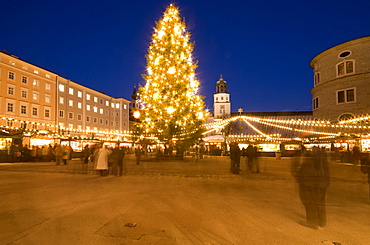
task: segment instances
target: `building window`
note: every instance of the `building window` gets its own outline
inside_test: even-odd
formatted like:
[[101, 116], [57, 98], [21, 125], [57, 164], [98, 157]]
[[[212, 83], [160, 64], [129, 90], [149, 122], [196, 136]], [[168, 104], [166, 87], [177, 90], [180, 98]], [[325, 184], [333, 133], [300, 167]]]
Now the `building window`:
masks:
[[45, 101], [46, 103], [50, 103], [51, 100], [49, 95], [45, 95]]
[[106, 118], [105, 123], [107, 126], [109, 123], [109, 122]]
[[103, 104], [104, 103], [103, 99], [100, 99], [100, 104]]
[[48, 83], [46, 83], [45, 86], [45, 90], [50, 91], [51, 89], [51, 85]]
[[27, 98], [27, 90], [22, 90], [21, 93], [21, 97], [23, 98]]
[[124, 109], [127, 109], [127, 105], [125, 103], [124, 105]]
[[24, 76], [22, 76], [22, 83], [27, 84], [28, 82], [28, 77]]
[[10, 112], [14, 112], [14, 104], [12, 103], [8, 103], [7, 106], [7, 111]]
[[32, 114], [33, 116], [37, 116], [38, 114], [38, 108], [33, 107], [32, 110]]
[[68, 118], [71, 119], [73, 119], [74, 115], [73, 112], [69, 112], [68, 114]]
[[318, 72], [317, 71], [314, 75], [314, 84], [315, 86], [319, 84], [320, 82], [320, 73]]
[[14, 95], [14, 87], [10, 86], [8, 86], [8, 90], [6, 91], [8, 91], [8, 95]]
[[21, 114], [27, 114], [27, 107], [25, 105], [21, 105]]
[[86, 94], [86, 100], [90, 100], [91, 98], [90, 94]]
[[34, 71], [35, 74], [39, 74], [39, 71], [35, 70]]
[[106, 106], [109, 106], [109, 101], [106, 101]]
[[116, 103], [115, 107], [118, 109], [119, 107], [120, 109], [120, 107], [119, 103]]
[[86, 131], [90, 131], [90, 126], [86, 126]]
[[73, 88], [69, 88], [69, 94], [72, 95], [74, 94], [74, 89]]
[[77, 115], [77, 120], [81, 121], [82, 119], [82, 115], [80, 114]]
[[49, 74], [45, 74], [46, 77], [50, 79], [50, 75]]
[[8, 79], [13, 80], [15, 80], [15, 73], [10, 71], [8, 73]]
[[93, 110], [96, 114], [98, 112], [98, 108], [95, 106], [94, 105]]
[[341, 76], [354, 73], [354, 60], [347, 60], [342, 62], [338, 64], [337, 65], [337, 76]]
[[100, 114], [103, 114], [103, 110], [104, 109], [100, 108]]
[[90, 116], [87, 116], [86, 119], [87, 122], [90, 122]]
[[82, 93], [83, 92], [79, 91], [78, 90], [77, 95], [79, 98], [82, 98]]
[[86, 110], [89, 111], [90, 111], [90, 105], [86, 105]]
[[73, 100], [69, 100], [69, 106], [73, 107]]
[[58, 88], [59, 86], [59, 91], [62, 92], [64, 92], [65, 86], [63, 84], [59, 84]]
[[71, 129], [73, 129], [73, 124], [68, 124], [68, 128]]
[[64, 118], [64, 112], [65, 111], [61, 110], [59, 112], [59, 117]]
[[59, 102], [60, 104], [64, 104], [64, 97], [59, 97]]
[[80, 102], [78, 102], [77, 106], [80, 110], [82, 107], [82, 103]]
[[313, 110], [317, 109], [319, 106], [319, 101], [318, 97], [317, 97], [313, 99]]
[[39, 99], [39, 93], [35, 92], [33, 92], [32, 97], [32, 99], [38, 101]]
[[39, 81], [38, 80], [34, 80], [33, 83], [34, 88], [35, 87], [39, 87]]
[[97, 103], [98, 102], [98, 98], [96, 97], [94, 97], [94, 102]]
[[347, 50], [348, 51], [341, 52], [338, 57], [342, 58], [349, 57], [347, 56], [351, 55], [351, 51]]
[[49, 118], [50, 116], [50, 110], [49, 109], [45, 109], [44, 114], [45, 118]]
[[338, 104], [343, 103], [354, 102], [356, 101], [355, 94], [355, 88], [351, 88], [349, 89], [337, 91], [337, 102]]
[[95, 116], [93, 119], [94, 124], [95, 123], [97, 123], [97, 118]]
[[103, 119], [99, 119], [99, 123], [102, 124], [103, 124]]

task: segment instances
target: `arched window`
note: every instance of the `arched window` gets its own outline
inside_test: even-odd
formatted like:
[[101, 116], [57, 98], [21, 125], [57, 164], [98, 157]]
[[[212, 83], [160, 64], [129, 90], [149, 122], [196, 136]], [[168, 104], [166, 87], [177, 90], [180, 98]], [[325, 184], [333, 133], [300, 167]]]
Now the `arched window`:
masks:
[[349, 120], [355, 117], [353, 116], [355, 115], [348, 113], [344, 113], [346, 114], [341, 114], [343, 115], [339, 116], [338, 120], [341, 121]]

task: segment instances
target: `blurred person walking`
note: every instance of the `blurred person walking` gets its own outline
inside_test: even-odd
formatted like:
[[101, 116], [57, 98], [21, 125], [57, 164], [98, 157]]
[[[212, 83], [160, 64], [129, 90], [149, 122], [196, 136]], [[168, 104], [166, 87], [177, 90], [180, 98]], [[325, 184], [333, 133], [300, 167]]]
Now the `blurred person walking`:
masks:
[[367, 174], [367, 180], [369, 187], [369, 199], [370, 197], [370, 154], [366, 153], [364, 157], [361, 158], [361, 165], [360, 169], [362, 173]]
[[324, 148], [321, 150], [317, 147], [313, 147], [312, 152], [307, 152], [301, 157], [293, 157], [291, 169], [292, 173], [298, 184], [299, 194], [301, 201], [305, 208], [306, 214], [306, 222], [299, 222], [304, 226], [315, 229], [326, 226], [326, 192], [330, 179], [329, 168]]
[[111, 152], [110, 150], [103, 146], [99, 149], [94, 150], [97, 151], [96, 155], [94, 156], [95, 170], [102, 176], [106, 176], [108, 173], [108, 159]]
[[53, 152], [55, 156], [56, 160], [55, 159], [56, 165], [61, 165], [62, 160], [62, 156], [63, 152], [62, 148], [60, 144], [55, 144], [54, 152]]
[[65, 146], [62, 146], [62, 160], [64, 165], [67, 165], [68, 161], [70, 158], [70, 150], [68, 146], [67, 145], [63, 145]]
[[231, 162], [230, 169], [231, 173], [235, 174], [239, 174], [240, 170], [240, 159], [241, 151], [239, 147], [237, 142], [232, 142], [230, 145], [230, 156]]
[[124, 150], [117, 145], [112, 151], [112, 152], [111, 156], [113, 161], [112, 164], [112, 175], [117, 176], [122, 176], [123, 174], [123, 163], [125, 154]]

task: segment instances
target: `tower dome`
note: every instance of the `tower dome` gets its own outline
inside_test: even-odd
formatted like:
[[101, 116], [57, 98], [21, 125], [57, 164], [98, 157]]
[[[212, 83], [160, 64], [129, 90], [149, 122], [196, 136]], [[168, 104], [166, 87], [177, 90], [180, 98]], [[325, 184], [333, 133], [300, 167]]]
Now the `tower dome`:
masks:
[[227, 83], [222, 77], [222, 75], [221, 75], [219, 80], [217, 81], [216, 86], [216, 93], [227, 93]]

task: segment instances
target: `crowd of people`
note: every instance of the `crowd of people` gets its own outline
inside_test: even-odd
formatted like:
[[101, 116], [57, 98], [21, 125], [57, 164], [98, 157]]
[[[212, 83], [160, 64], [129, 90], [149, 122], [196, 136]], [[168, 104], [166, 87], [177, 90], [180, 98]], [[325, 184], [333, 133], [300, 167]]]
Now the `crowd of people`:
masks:
[[83, 163], [86, 164], [90, 163], [90, 162], [94, 164], [94, 168], [100, 176], [106, 176], [110, 174], [114, 176], [122, 176], [125, 170], [124, 167], [124, 157], [126, 153], [126, 148], [118, 146], [117, 144], [115, 148], [105, 145], [100, 144], [96, 144], [91, 146], [87, 145], [84, 147], [83, 154]]
[[238, 174], [242, 171], [241, 168], [240, 164], [241, 156], [245, 157], [246, 170], [248, 171], [248, 170], [253, 173], [258, 173], [260, 172], [258, 159], [257, 148], [257, 147], [250, 144], [247, 148], [242, 148], [241, 150], [237, 142], [233, 142], [231, 143], [230, 144], [230, 160], [231, 158], [230, 172], [234, 174]]
[[61, 146], [60, 144], [55, 144], [54, 146], [50, 145], [37, 146], [35, 145], [29, 147], [28, 145], [20, 146], [13, 143], [8, 146], [7, 153], [8, 161], [12, 163], [17, 162], [55, 162], [60, 165], [63, 161], [63, 164], [67, 164], [67, 160], [70, 160], [72, 155], [73, 150], [70, 146], [66, 145]]

